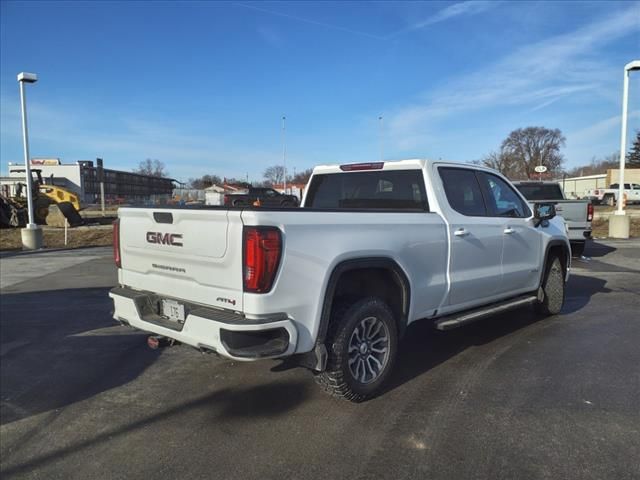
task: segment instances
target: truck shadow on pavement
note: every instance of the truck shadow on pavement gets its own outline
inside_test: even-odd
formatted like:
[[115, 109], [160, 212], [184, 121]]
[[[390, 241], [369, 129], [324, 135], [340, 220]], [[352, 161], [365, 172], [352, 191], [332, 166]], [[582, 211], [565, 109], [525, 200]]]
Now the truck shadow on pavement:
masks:
[[159, 353], [142, 347], [145, 335], [119, 328], [110, 315], [111, 305], [107, 288], [87, 288], [3, 294], [0, 301], [0, 326], [2, 333], [0, 340], [0, 371], [2, 382], [2, 392], [0, 408], [0, 421], [2, 425], [43, 412], [50, 411], [91, 397], [101, 392], [124, 384], [136, 378], [158, 357]]
[[587, 242], [584, 254], [585, 256], [595, 258], [604, 257], [613, 252], [617, 250], [615, 247], [608, 245], [603, 244], [596, 241]]
[[[471, 347], [488, 344], [512, 334], [524, 333], [546, 319], [537, 314], [531, 307], [525, 307], [481, 320], [463, 327], [447, 331], [436, 330], [429, 321], [419, 321], [410, 325], [402, 342], [394, 372], [385, 390], [390, 391], [431, 370], [435, 367]], [[566, 300], [560, 317], [580, 311], [588, 305], [593, 295], [611, 291], [605, 287], [607, 281], [597, 278], [572, 274], [568, 285]]]
[[[0, 373], [2, 381], [2, 391], [0, 407], [0, 423], [3, 425], [44, 412], [53, 411], [126, 384], [138, 378], [161, 355], [161, 350], [151, 350], [146, 345], [147, 334], [119, 326], [111, 317], [111, 301], [108, 297], [108, 288], [87, 288], [12, 294], [3, 294], [1, 298], [0, 335]], [[303, 402], [308, 394], [307, 384], [291, 385], [276, 381], [272, 384], [253, 386], [250, 390], [239, 388], [218, 397], [229, 400], [220, 406], [226, 417], [267, 417], [283, 413]], [[219, 361], [211, 357], [212, 362]]]

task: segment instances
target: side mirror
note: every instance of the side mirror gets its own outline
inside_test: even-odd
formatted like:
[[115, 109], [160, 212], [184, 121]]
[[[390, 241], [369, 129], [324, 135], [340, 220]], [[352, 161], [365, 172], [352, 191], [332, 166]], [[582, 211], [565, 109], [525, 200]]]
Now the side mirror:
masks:
[[534, 206], [534, 217], [536, 220], [536, 226], [555, 217], [556, 215], [555, 205], [552, 203], [536, 203]]

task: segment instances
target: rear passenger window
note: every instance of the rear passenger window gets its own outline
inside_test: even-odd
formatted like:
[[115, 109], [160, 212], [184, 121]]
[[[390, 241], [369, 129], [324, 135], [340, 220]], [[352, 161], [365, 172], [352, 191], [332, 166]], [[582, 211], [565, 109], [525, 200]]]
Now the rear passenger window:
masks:
[[444, 168], [439, 168], [439, 173], [443, 183], [448, 202], [453, 209], [466, 216], [486, 216], [487, 213], [479, 184], [474, 171], [462, 168]]

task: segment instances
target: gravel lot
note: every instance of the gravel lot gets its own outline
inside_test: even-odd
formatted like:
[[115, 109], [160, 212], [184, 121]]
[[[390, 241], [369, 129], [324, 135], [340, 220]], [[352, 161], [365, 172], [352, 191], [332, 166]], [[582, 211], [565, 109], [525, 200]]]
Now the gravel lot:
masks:
[[282, 479], [332, 478], [457, 479], [640, 479], [640, 240], [596, 242], [585, 251], [592, 259], [575, 261], [563, 314], [549, 319], [538, 319], [528, 310], [520, 310], [449, 332], [434, 331], [422, 322], [409, 328], [391, 385], [383, 396], [357, 406], [322, 395], [304, 369], [287, 369], [278, 362], [236, 363], [202, 355], [186, 346], [154, 351], [145, 348], [145, 335], [113, 324], [107, 291], [117, 281], [108, 248], [43, 253], [1, 254], [2, 287], [0, 301], [1, 343], [0, 470], [2, 478], [87, 479], [97, 478]]

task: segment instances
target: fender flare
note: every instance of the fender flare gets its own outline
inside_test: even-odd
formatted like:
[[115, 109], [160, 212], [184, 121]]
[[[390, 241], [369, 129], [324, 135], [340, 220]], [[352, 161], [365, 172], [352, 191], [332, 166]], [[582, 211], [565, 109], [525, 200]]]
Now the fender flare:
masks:
[[402, 337], [407, 326], [411, 295], [411, 289], [409, 280], [405, 272], [396, 261], [388, 257], [363, 257], [343, 261], [337, 264], [332, 271], [324, 293], [322, 304], [322, 310], [316, 343], [316, 345], [324, 344], [330, 320], [336, 288], [341, 277], [344, 273], [354, 270], [370, 268], [380, 268], [391, 272], [399, 283], [402, 291], [402, 314], [401, 318], [397, 319], [398, 323], [399, 336]]
[[555, 239], [548, 242], [545, 248], [544, 261], [542, 265], [541, 273], [540, 277], [539, 286], [541, 286], [543, 281], [551, 248], [561, 246], [564, 252], [566, 261], [564, 266], [564, 270], [565, 280], [571, 264], [571, 252], [568, 241], [566, 241], [559, 239]]

